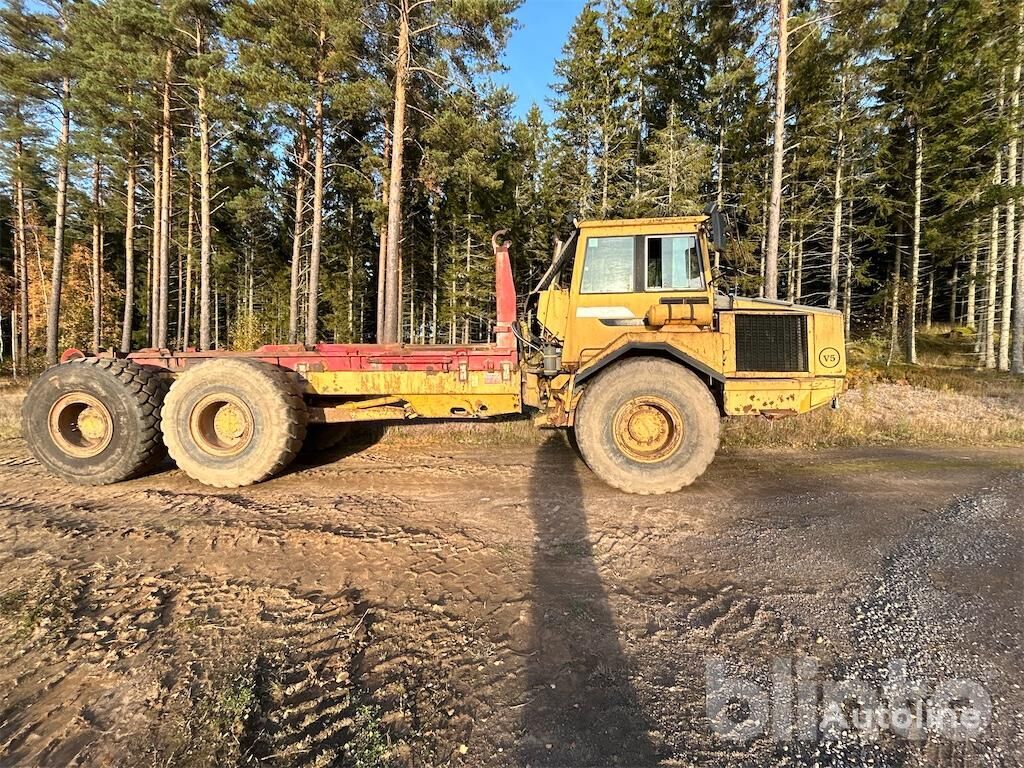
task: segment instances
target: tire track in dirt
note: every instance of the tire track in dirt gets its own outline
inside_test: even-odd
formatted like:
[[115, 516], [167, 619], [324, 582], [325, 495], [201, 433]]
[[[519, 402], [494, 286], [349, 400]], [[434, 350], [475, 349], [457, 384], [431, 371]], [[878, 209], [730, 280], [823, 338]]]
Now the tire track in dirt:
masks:
[[[690, 493], [654, 500], [621, 496], [592, 481], [569, 451], [498, 450], [493, 464], [466, 452], [380, 447], [321, 466], [298, 466], [282, 478], [242, 491], [207, 491], [173, 470], [106, 489], [78, 490], [50, 480], [14, 440], [0, 446], [0, 561], [8, 584], [0, 587], [0, 643], [16, 650], [0, 660], [0, 759], [47, 765], [205, 764], [330, 765], [389, 755], [397, 765], [516, 765], [517, 747], [529, 737], [522, 714], [549, 683], [538, 670], [538, 632], [545, 621], [554, 645], [558, 695], [578, 703], [592, 691], [651, 726], [645, 737], [668, 764], [732, 764], [758, 754], [768, 762], [782, 761], [773, 744], [741, 749], [709, 734], [703, 705], [704, 663], [708, 653], [763, 659], [793, 653], [838, 653], [845, 628], [823, 647], [817, 641], [839, 608], [863, 598], [856, 585], [874, 545], [862, 546], [837, 522], [864, 507], [844, 507], [872, 494], [889, 508], [909, 494], [878, 468], [867, 479], [835, 479], [824, 489], [817, 474], [793, 488], [786, 461], [767, 462], [726, 489], [720, 481], [736, 469], [724, 463]], [[594, 755], [620, 748], [582, 725], [562, 731]], [[532, 745], [542, 766], [567, 745]], [[978, 553], [1007, 558], [996, 539], [985, 539]], [[904, 531], [887, 522], [885, 548]], [[537, 561], [545, 565], [547, 578], [530, 576]], [[885, 519], [864, 514], [872, 532]]]
[[[104, 683], [118, 690], [140, 675], [150, 683], [145, 707], [156, 707], [167, 723], [143, 741], [150, 755], [174, 758], [185, 736], [208, 727], [213, 715], [189, 719], [189, 712], [210, 710], [213, 691], [225, 681], [203, 664], [238, 653], [228, 648], [259, 637], [259, 649], [246, 653], [248, 677], [261, 692], [241, 750], [272, 755], [286, 764], [314, 765], [366, 740], [365, 733], [387, 732], [410, 763], [429, 764], [425, 756], [446, 760], [494, 710], [494, 699], [475, 692], [482, 679], [492, 692], [503, 684], [501, 647], [487, 639], [488, 612], [500, 605], [491, 589], [483, 590], [479, 579], [501, 577], [476, 539], [420, 518], [413, 504], [394, 494], [348, 491], [312, 502], [308, 497], [274, 491], [208, 495], [127, 484], [96, 492], [41, 487], [26, 473], [3, 469], [1, 536], [17, 533], [19, 570], [49, 552], [61, 552], [58, 572], [86, 574], [69, 615], [77, 623], [73, 637], [51, 636], [30, 654], [36, 667], [59, 663], [75, 671], [62, 682], [45, 682], [34, 674], [10, 680], [17, 690], [47, 690], [46, 700], [16, 697], [3, 702], [0, 754], [18, 759], [87, 764], [112, 757], [96, 752], [100, 726], [126, 714], [116, 710], [103, 717], [84, 703], [103, 697]], [[308, 599], [277, 610], [265, 593], [296, 563], [291, 550], [305, 550], [302, 571], [316, 570], [317, 559], [332, 565], [311, 581], [345, 583], [335, 598], [346, 604], [318, 636]], [[60, 725], [49, 719], [48, 701], [63, 702], [70, 719]], [[177, 672], [152, 667], [142, 659], [174, 660]], [[246, 591], [265, 595], [258, 611], [243, 598]], [[205, 627], [216, 633], [217, 642], [199, 643]], [[144, 601], [125, 587], [141, 584]], [[489, 607], [482, 613], [466, 603]]]

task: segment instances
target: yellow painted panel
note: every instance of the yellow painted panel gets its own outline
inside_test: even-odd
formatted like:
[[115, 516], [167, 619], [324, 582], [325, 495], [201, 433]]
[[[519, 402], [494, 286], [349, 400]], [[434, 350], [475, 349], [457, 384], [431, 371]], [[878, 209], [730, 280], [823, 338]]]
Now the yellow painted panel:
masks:
[[566, 334], [566, 328], [568, 320], [569, 304], [569, 293], [568, 289], [553, 288], [539, 292], [537, 318], [540, 324], [557, 339], [564, 339]]
[[819, 377], [814, 378], [760, 379], [730, 379], [726, 381], [724, 392], [724, 406], [727, 415], [782, 415], [786, 412], [803, 413], [831, 403], [833, 399], [844, 391], [844, 379]]
[[301, 374], [305, 380], [307, 393], [325, 396], [396, 396], [408, 401], [410, 395], [515, 395], [518, 399], [521, 389], [521, 374], [519, 368], [510, 368], [505, 371], [466, 371], [464, 375], [457, 369], [449, 372], [430, 373], [423, 371], [379, 371], [307, 372]]
[[519, 395], [479, 394], [463, 396], [445, 394], [447, 395], [410, 395], [405, 398], [409, 406], [417, 416], [425, 418], [479, 418], [518, 413], [522, 411]]

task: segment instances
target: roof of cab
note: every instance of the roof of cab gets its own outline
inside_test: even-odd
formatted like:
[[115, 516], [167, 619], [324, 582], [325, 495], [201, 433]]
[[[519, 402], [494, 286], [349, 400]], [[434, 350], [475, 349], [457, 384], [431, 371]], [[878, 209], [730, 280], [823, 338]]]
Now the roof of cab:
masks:
[[626, 219], [590, 220], [583, 221], [578, 224], [580, 229], [599, 227], [604, 228], [617, 227], [635, 229], [670, 225], [675, 226], [687, 226], [695, 228], [709, 219], [704, 215], [697, 216], [665, 217]]

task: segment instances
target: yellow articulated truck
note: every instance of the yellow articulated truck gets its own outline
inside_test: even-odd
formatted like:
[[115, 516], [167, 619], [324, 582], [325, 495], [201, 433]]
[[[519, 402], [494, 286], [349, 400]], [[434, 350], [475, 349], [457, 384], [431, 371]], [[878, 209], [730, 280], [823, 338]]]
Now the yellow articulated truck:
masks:
[[53, 473], [72, 482], [103, 485], [136, 476], [159, 464], [167, 453], [192, 479], [218, 487], [240, 487], [272, 477], [294, 458], [308, 435], [356, 422], [425, 419], [482, 419], [511, 414], [530, 414], [538, 427], [571, 430], [585, 463], [606, 483], [630, 493], [651, 494], [677, 491], [700, 477], [715, 456], [722, 416], [781, 418], [835, 403], [844, 388], [846, 361], [842, 315], [832, 310], [717, 294], [711, 270], [711, 252], [724, 247], [723, 224], [717, 210], [706, 216], [582, 222], [578, 224], [518, 315], [508, 243], [495, 236], [496, 323], [491, 343], [456, 345], [355, 344], [267, 345], [250, 352], [147, 349], [129, 354], [87, 355], [73, 348], [31, 385], [23, 409], [24, 434], [36, 458]]

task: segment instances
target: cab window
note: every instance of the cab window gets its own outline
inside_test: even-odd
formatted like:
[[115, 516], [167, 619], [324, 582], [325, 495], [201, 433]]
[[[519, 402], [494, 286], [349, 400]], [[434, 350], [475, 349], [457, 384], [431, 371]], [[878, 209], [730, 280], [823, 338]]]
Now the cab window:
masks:
[[594, 237], [588, 239], [585, 252], [581, 293], [629, 293], [634, 291], [634, 239], [631, 235], [624, 237]]
[[697, 239], [695, 235], [666, 235], [645, 237], [645, 273], [646, 277], [645, 290], [650, 291], [670, 291], [703, 290], [704, 280]]

